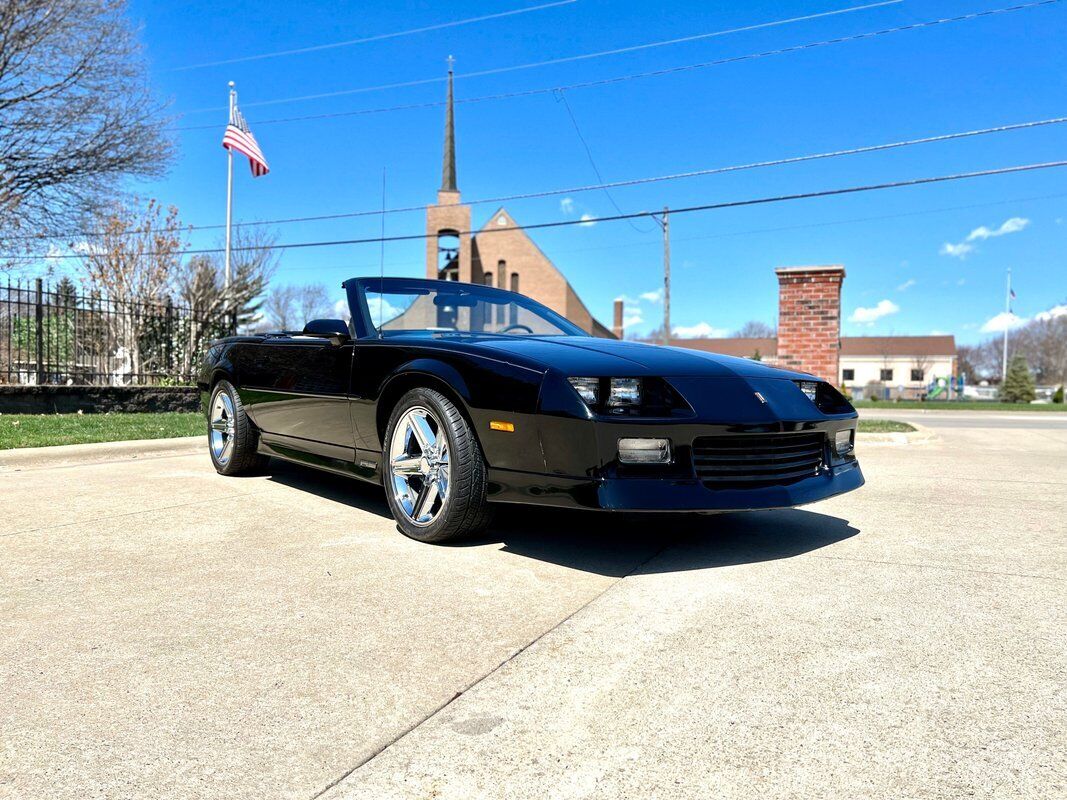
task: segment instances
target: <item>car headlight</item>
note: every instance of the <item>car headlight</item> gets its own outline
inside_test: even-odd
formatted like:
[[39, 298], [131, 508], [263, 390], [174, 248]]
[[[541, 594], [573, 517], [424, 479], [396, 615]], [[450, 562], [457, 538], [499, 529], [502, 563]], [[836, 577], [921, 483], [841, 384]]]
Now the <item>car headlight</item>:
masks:
[[639, 379], [633, 378], [611, 378], [610, 383], [610, 390], [607, 404], [609, 408], [627, 408], [641, 405], [641, 383]]
[[599, 378], [579, 377], [568, 378], [569, 382], [585, 403], [590, 406], [596, 406], [599, 401], [599, 388], [600, 382]]
[[609, 413], [621, 413], [633, 409], [637, 409], [642, 405], [643, 393], [642, 380], [637, 378], [616, 378], [572, 377], [567, 380], [586, 404], [594, 409], [600, 406], [604, 389], [606, 389], [606, 397], [602, 403]]
[[803, 393], [814, 403], [816, 402], [817, 391], [818, 387], [818, 382], [814, 381], [805, 381], [796, 381], [796, 383]]

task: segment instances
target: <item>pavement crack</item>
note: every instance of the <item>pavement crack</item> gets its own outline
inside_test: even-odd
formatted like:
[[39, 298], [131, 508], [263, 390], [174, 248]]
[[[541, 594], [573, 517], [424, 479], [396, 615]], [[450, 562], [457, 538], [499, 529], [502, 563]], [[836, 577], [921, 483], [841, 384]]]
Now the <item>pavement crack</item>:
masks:
[[446, 701], [437, 706], [339, 776], [309, 798], [309, 800], [317, 800], [333, 789], [358, 770], [395, 744], [442, 712], [458, 699], [498, 672], [524, 652], [555, 631], [601, 598], [627, 578], [637, 574], [647, 565], [675, 545], [683, 538], [676, 534], [673, 539], [665, 543], [658, 549], [608, 585], [603, 589], [542, 633], [512, 653], [505, 659], [454, 694]]

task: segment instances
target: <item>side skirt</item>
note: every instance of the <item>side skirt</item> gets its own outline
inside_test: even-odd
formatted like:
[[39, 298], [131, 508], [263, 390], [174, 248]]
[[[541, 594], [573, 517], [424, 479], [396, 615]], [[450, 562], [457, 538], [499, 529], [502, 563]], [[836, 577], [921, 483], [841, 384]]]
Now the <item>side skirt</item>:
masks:
[[377, 459], [368, 457], [363, 451], [274, 435], [261, 434], [258, 450], [259, 453], [372, 483], [380, 483]]

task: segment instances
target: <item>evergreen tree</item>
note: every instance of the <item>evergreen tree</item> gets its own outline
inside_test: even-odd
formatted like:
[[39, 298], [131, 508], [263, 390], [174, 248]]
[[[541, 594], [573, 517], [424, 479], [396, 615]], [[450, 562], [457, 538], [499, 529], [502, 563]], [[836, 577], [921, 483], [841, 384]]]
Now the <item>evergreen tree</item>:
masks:
[[1022, 355], [1016, 354], [1012, 358], [1008, 368], [1007, 374], [1000, 391], [999, 399], [1003, 402], [1029, 402], [1035, 400], [1035, 384], [1026, 359]]

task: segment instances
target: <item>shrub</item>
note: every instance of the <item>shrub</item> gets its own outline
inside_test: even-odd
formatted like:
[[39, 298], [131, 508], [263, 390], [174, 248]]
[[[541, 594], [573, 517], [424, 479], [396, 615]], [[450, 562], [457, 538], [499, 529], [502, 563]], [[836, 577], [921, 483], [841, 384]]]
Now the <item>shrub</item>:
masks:
[[1064, 403], [1064, 385], [1061, 384], [1056, 390], [1053, 395], [1052, 402], [1061, 404]]
[[1034, 381], [1025, 357], [1018, 355], [1013, 356], [1009, 365], [1005, 379], [1000, 389], [999, 398], [1001, 402], [1032, 402], [1036, 397]]

